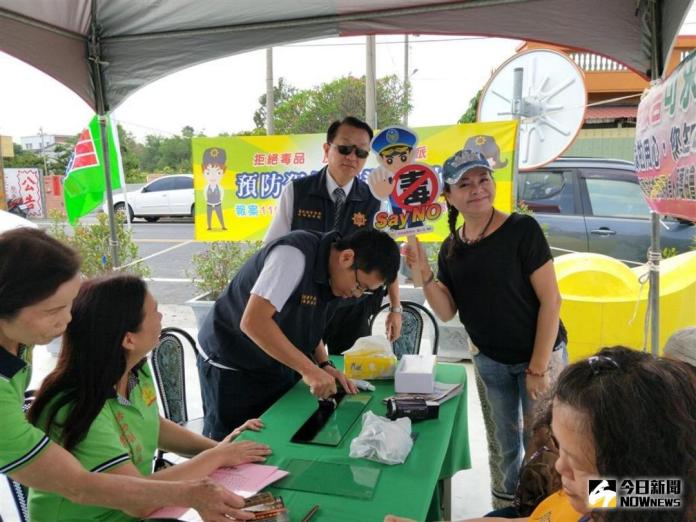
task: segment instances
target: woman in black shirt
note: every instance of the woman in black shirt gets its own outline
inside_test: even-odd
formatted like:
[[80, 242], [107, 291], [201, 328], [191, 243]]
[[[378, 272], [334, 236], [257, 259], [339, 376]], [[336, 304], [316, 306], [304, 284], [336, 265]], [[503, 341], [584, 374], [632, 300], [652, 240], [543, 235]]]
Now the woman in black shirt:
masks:
[[[437, 279], [426, 262], [420, 262], [425, 297], [436, 314], [444, 321], [451, 320], [457, 312], [468, 333], [475, 369], [483, 383], [495, 430], [495, 436], [500, 452], [501, 486], [493, 489], [494, 496], [504, 501], [513, 499], [523, 455], [524, 414], [532, 411], [536, 399], [546, 392], [567, 361], [565, 332], [559, 317], [561, 301], [548, 244], [538, 223], [531, 217], [514, 213], [510, 215], [494, 209], [495, 187], [491, 168], [482, 154], [469, 150], [461, 150], [447, 160], [443, 166], [450, 236], [442, 245], [439, 253]], [[455, 228], [459, 213], [466, 219], [463, 227]], [[419, 260], [426, 260], [423, 247], [418, 245]], [[409, 262], [414, 263], [417, 253], [409, 251]]]

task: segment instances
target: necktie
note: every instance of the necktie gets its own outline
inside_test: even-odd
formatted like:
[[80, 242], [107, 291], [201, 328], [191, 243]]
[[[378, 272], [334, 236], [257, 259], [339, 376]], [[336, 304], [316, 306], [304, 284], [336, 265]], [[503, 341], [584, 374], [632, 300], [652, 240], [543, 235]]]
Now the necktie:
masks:
[[346, 195], [343, 189], [339, 187], [334, 190], [333, 194], [335, 198], [334, 207], [334, 214], [333, 229], [336, 229], [339, 222], [346, 199]]

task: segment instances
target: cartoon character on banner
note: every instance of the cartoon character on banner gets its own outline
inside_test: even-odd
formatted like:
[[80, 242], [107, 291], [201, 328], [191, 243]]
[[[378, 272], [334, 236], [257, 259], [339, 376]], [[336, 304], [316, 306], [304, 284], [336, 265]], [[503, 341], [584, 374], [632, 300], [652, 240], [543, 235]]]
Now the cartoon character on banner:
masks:
[[[409, 242], [414, 242], [416, 233], [432, 231], [432, 226], [424, 224], [425, 220], [435, 220], [442, 214], [442, 206], [435, 202], [440, 193], [441, 185], [438, 174], [428, 165], [413, 162], [417, 136], [413, 130], [401, 126], [392, 126], [384, 129], [373, 138], [370, 146], [377, 156], [379, 166], [369, 174], [368, 183], [372, 193], [377, 199], [390, 202], [391, 214], [380, 212], [375, 216], [374, 226], [378, 229], [388, 228], [392, 235], [408, 237]], [[413, 270], [414, 282], [415, 286], [421, 286], [420, 270]]]
[[404, 166], [414, 162], [415, 148], [417, 141], [417, 134], [409, 128], [400, 126], [391, 126], [384, 129], [375, 136], [371, 143], [371, 148], [377, 157], [379, 166], [371, 172], [368, 178], [368, 184], [374, 197], [383, 201], [389, 201], [391, 210], [394, 214], [401, 214], [402, 210], [396, 203], [392, 194], [395, 187], [395, 174]]
[[508, 161], [500, 162], [500, 149], [493, 136], [485, 135], [475, 135], [467, 139], [463, 148], [463, 150], [470, 150], [481, 153], [487, 160], [492, 169], [497, 170], [507, 167]]
[[216, 147], [205, 149], [203, 155], [202, 166], [203, 174], [207, 182], [205, 189], [205, 196], [207, 211], [207, 230], [211, 230], [212, 215], [214, 211], [223, 230], [228, 230], [225, 226], [222, 208], [222, 203], [224, 196], [224, 190], [221, 185], [222, 178], [226, 169], [226, 153], [224, 149]]

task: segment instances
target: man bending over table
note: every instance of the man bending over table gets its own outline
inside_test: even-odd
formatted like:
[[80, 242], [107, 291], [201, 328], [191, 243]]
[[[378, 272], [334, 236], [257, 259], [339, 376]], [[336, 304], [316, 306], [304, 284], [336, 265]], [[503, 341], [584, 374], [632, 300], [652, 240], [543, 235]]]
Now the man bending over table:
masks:
[[197, 361], [201, 384], [205, 420], [203, 434], [219, 441], [235, 426], [249, 418], [258, 417], [301, 378], [317, 398], [326, 398], [336, 393], [336, 379], [348, 393], [357, 393], [354, 384], [332, 365], [321, 338], [327, 321], [342, 298], [347, 299], [375, 291], [395, 281], [400, 261], [398, 246], [384, 231], [361, 230], [343, 238], [336, 232], [323, 233], [298, 230], [269, 243], [245, 263], [232, 280], [207, 317], [199, 333], [199, 341], [205, 356], [199, 356]]

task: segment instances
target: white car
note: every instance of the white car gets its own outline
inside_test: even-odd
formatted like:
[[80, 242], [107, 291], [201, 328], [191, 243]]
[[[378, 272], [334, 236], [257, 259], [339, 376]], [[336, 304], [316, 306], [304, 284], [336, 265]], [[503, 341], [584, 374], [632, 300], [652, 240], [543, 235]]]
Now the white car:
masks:
[[[180, 174], [178, 175], [167, 175], [154, 180], [137, 190], [127, 193], [127, 202], [129, 215], [131, 220], [136, 217], [141, 217], [150, 222], [156, 222], [160, 217], [169, 216], [194, 216], [194, 201], [193, 174]], [[126, 205], [122, 192], [118, 190], [113, 193], [114, 211], [126, 211]], [[103, 212], [108, 212], [107, 204], [103, 204]]]
[[0, 233], [13, 229], [23, 227], [38, 228], [37, 224], [29, 220], [6, 211], [0, 209]]

